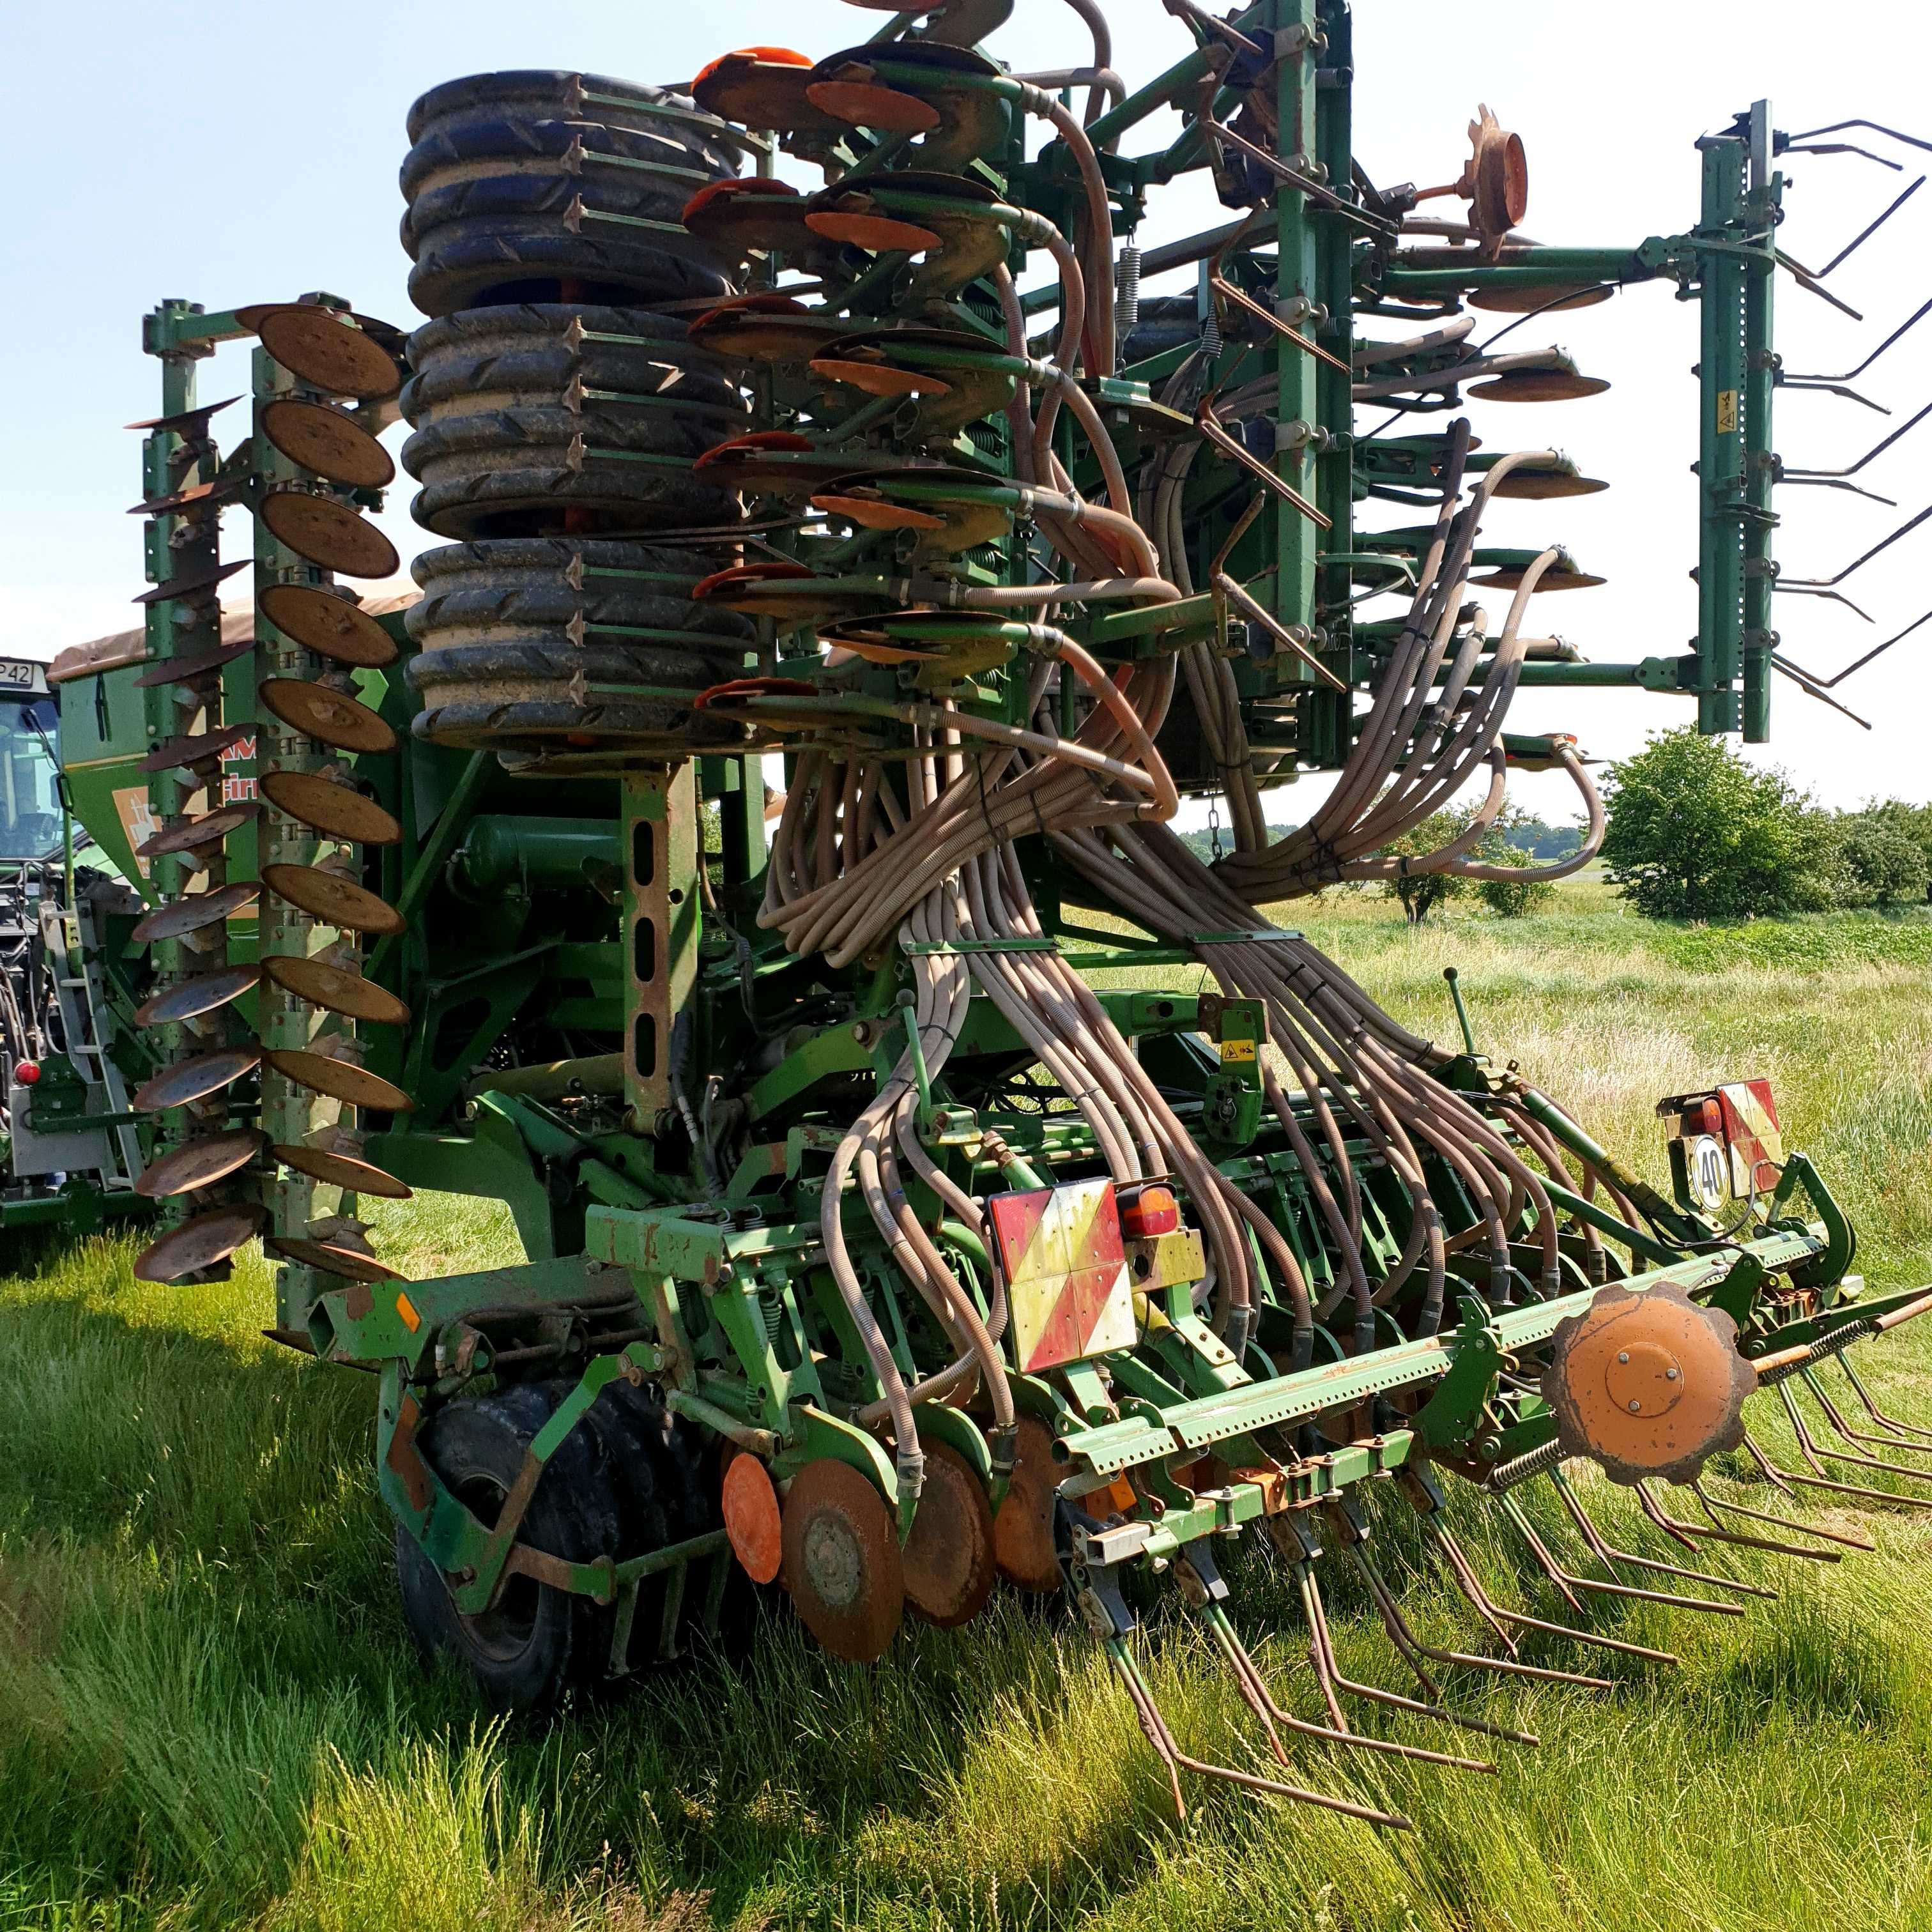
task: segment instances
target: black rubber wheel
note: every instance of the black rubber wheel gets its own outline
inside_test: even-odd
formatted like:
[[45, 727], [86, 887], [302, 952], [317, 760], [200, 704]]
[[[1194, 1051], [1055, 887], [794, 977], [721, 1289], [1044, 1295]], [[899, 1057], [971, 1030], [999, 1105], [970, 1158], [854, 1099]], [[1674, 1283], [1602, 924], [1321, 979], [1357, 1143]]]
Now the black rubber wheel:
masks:
[[[688, 1540], [722, 1526], [717, 1461], [713, 1448], [699, 1428], [666, 1410], [656, 1386], [618, 1382], [601, 1395], [590, 1416], [610, 1459], [628, 1553]], [[668, 1577], [648, 1578], [640, 1591], [627, 1659], [634, 1670], [645, 1670], [661, 1660]], [[676, 1648], [686, 1654], [701, 1622], [710, 1575], [708, 1563], [687, 1573]], [[742, 1593], [728, 1586], [718, 1635], [728, 1648], [742, 1621]], [[727, 1552], [722, 1558], [734, 1578], [742, 1578]]]
[[742, 429], [748, 418], [744, 398], [711, 359], [691, 349], [681, 324], [644, 311], [578, 305], [523, 304], [466, 311], [425, 325], [410, 340], [411, 378], [400, 400], [415, 431], [402, 450], [403, 465], [423, 486], [412, 508], [416, 520], [440, 535], [460, 538], [730, 525], [740, 516], [737, 496], [702, 480], [690, 465], [706, 448]]
[[603, 745], [688, 752], [695, 743], [725, 750], [742, 742], [742, 728], [726, 718], [692, 711], [690, 699], [702, 689], [742, 676], [754, 629], [745, 617], [690, 600], [689, 587], [715, 566], [704, 554], [667, 547], [585, 538], [487, 541], [436, 549], [418, 557], [412, 568], [425, 594], [405, 619], [418, 650], [407, 672], [424, 706], [413, 728], [426, 740], [472, 748], [542, 750]]
[[478, 75], [446, 83], [418, 99], [408, 117], [412, 146], [402, 169], [404, 244], [416, 262], [410, 278], [411, 298], [428, 315], [568, 292], [587, 299], [697, 299], [728, 290], [728, 266], [680, 229], [680, 209], [703, 186], [737, 173], [741, 152], [719, 124], [676, 93], [593, 76], [545, 70]]
[[[457, 1611], [441, 1575], [400, 1523], [394, 1535], [400, 1588], [406, 1622], [423, 1652], [452, 1654], [467, 1668], [490, 1708], [507, 1712], [552, 1708], [576, 1684], [596, 1682], [608, 1665], [614, 1616], [611, 1610], [521, 1575], [511, 1577], [492, 1610], [472, 1616]], [[422, 1453], [441, 1479], [486, 1522], [493, 1522], [522, 1465], [526, 1446], [553, 1412], [563, 1384], [550, 1388], [524, 1384], [482, 1398], [451, 1402], [430, 1419], [418, 1440]], [[520, 1535], [533, 1546], [577, 1562], [617, 1552], [621, 1535], [617, 1506], [593, 1437], [580, 1426], [571, 1432], [546, 1466], [524, 1517]]]

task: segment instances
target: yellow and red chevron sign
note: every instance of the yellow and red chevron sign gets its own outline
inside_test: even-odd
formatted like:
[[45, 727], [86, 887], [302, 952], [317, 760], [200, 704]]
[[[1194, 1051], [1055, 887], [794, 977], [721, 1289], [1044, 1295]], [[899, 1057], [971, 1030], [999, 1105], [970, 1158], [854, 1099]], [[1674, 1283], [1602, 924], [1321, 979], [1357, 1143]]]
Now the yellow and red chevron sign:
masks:
[[1742, 1199], [1774, 1188], [1784, 1162], [1782, 1139], [1770, 1082], [1765, 1079], [1721, 1085], [1718, 1092], [1731, 1165], [1733, 1193]]
[[1130, 1346], [1136, 1338], [1130, 1286], [1116, 1196], [1112, 1181], [1101, 1180], [993, 1196], [988, 1204], [998, 1261], [1006, 1281], [1016, 1360], [1022, 1372], [1031, 1372]]

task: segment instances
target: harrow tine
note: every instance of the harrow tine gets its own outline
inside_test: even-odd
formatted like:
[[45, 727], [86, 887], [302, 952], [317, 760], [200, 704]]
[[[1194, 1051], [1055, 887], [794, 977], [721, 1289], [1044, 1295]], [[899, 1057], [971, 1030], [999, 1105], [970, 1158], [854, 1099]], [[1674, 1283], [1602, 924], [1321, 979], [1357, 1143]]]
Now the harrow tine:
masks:
[[[1867, 1444], [1901, 1453], [1932, 1455], [1932, 1442], [1917, 1442], [1852, 1430], [1813, 1371], [1808, 1369], [1800, 1372], [1833, 1429], [1843, 1439]], [[1932, 1472], [1919, 1472], [1922, 1477], [1932, 1477]]]
[[[1514, 1742], [1535, 1743], [1534, 1736], [1450, 1712], [1439, 1704], [1427, 1702], [1350, 1678], [1341, 1672], [1335, 1653], [1319, 1583], [1311, 1563], [1297, 1564], [1297, 1580], [1311, 1634], [1310, 1657], [1331, 1709], [1339, 1713], [1334, 1692], [1442, 1720], [1465, 1729]], [[1487, 1761], [1461, 1758], [1404, 1745], [1402, 1753], [1463, 1769], [1493, 1772], [1497, 1767]]]
[[1279, 1796], [1395, 1829], [1412, 1829], [1412, 1821], [1402, 1815], [1198, 1759], [1181, 1751], [1121, 1637], [1111, 1635], [1104, 1640], [1107, 1653], [1126, 1690], [1143, 1733], [1166, 1769], [1178, 1816], [1184, 1820], [1187, 1812], [1179, 1778], [1181, 1772], [1233, 1784], [1263, 1795]]
[[[1495, 1772], [1496, 1766], [1487, 1762], [1456, 1757], [1390, 1740], [1311, 1722], [1284, 1709], [1274, 1696], [1252, 1655], [1243, 1645], [1220, 1604], [1211, 1604], [1204, 1611], [1212, 1634], [1235, 1673], [1245, 1700], [1267, 1727], [1271, 1745], [1284, 1764], [1287, 1761], [1276, 1734], [1277, 1727], [1334, 1744], [1477, 1772]], [[1533, 1744], [1536, 1740], [1524, 1734], [1502, 1733]]]
[[1932, 1444], [1932, 1431], [1906, 1423], [1881, 1411], [1852, 1366], [1848, 1353], [1841, 1352], [1835, 1357], [1870, 1418], [1881, 1427], [1900, 1436], [1915, 1437]]
[[1611, 1580], [1592, 1580], [1564, 1570], [1514, 1498], [1505, 1495], [1502, 1499], [1506, 1516], [1516, 1527], [1550, 1581], [1574, 1607], [1580, 1610], [1581, 1605], [1572, 1590], [1579, 1590], [1655, 1604], [1661, 1606], [1734, 1616], [1744, 1615], [1742, 1606], [1645, 1589]]
[[1932, 1510], [1932, 1502], [1858, 1485], [1850, 1484], [1826, 1478], [1806, 1444], [1801, 1421], [1798, 1425], [1800, 1448], [1818, 1474], [1807, 1474], [1776, 1466], [1747, 1431], [1744, 1437], [1744, 1445], [1767, 1478], [1788, 1496], [1796, 1496], [1793, 1485], [1911, 1508]]
[[[1708, 1527], [1686, 1522], [1671, 1516], [1645, 1482], [1635, 1485], [1640, 1502], [1647, 1516], [1660, 1527], [1694, 1549], [1697, 1540], [1707, 1540], [1806, 1559], [1834, 1563], [1843, 1560], [1838, 1551], [1817, 1551], [1786, 1543], [1717, 1527]], [[1774, 1592], [1760, 1590], [1757, 1594], [1774, 1597]]]
[[1435, 1544], [1449, 1563], [1454, 1580], [1479, 1614], [1499, 1630], [1504, 1624], [1560, 1636], [1581, 1643], [1657, 1662], [1675, 1664], [1681, 1660], [1674, 1654], [1504, 1609], [1489, 1596], [1467, 1555], [1450, 1531], [1426, 1518], [1425, 1522]]
[[1367, 1553], [1365, 1539], [1346, 1545], [1347, 1552], [1369, 1589], [1391, 1641], [1421, 1682], [1429, 1683], [1422, 1660], [1594, 1689], [1614, 1688], [1612, 1680], [1523, 1663], [1513, 1658], [1498, 1659], [1439, 1648], [1425, 1642], [1408, 1622], [1396, 1598]]
[[1820, 1538], [1851, 1549], [1869, 1552], [1876, 1548], [1873, 1542], [1853, 1534], [1819, 1528], [1713, 1496], [1705, 1489], [1701, 1478], [1694, 1478], [1690, 1486], [1704, 1510], [1714, 1524], [1719, 1522], [1716, 1511], [1724, 1510], [1794, 1532]]
[[1742, 1443], [1765, 1479], [1789, 1498], [1797, 1499], [1792, 1474], [1774, 1463], [1747, 1429], [1742, 1432]]
[[1609, 1569], [1618, 1561], [1644, 1570], [1701, 1582], [1741, 1594], [1774, 1599], [1777, 1592], [1764, 1587], [1712, 1573], [1676, 1566], [1641, 1556], [1612, 1545], [1604, 1538], [1560, 1471], [1552, 1471], [1550, 1477], [1560, 1499], [1597, 1558]]
[[[1908, 1480], [1932, 1482], [1932, 1472], [1890, 1463], [1856, 1451], [1831, 1451], [1822, 1449], [1814, 1438], [1788, 1384], [1780, 1382], [1776, 1388], [1791, 1421], [1801, 1452], [1808, 1462], [1822, 1479], [1823, 1462], [1842, 1463], [1874, 1469]], [[1920, 1508], [1932, 1508], [1932, 1498], [1918, 1498], [1874, 1489], [1841, 1486], [1851, 1492]]]

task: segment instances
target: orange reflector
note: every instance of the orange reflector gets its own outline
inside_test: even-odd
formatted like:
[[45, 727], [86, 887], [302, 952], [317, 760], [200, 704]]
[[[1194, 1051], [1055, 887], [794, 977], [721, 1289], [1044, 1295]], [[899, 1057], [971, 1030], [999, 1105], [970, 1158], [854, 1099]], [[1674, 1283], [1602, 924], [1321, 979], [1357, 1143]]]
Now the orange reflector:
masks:
[[1150, 1184], [1120, 1195], [1120, 1210], [1122, 1232], [1128, 1239], [1145, 1239], [1176, 1232], [1180, 1225], [1178, 1201], [1172, 1189], [1158, 1184]]
[[395, 1305], [398, 1313], [404, 1324], [412, 1334], [418, 1330], [422, 1324], [422, 1316], [405, 1292], [398, 1292], [396, 1298]]

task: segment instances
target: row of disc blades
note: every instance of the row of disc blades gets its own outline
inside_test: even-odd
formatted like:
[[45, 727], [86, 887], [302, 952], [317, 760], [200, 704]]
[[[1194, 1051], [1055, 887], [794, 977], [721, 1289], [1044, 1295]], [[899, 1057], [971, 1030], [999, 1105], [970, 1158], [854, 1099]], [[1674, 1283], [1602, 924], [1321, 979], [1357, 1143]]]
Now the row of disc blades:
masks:
[[[262, 586], [258, 613], [319, 662], [316, 677], [264, 677], [256, 687], [260, 714], [306, 741], [302, 755], [260, 773], [256, 799], [221, 796], [221, 759], [258, 730], [255, 722], [216, 725], [224, 667], [261, 646], [254, 632], [170, 658], [142, 674], [140, 684], [173, 686], [187, 730], [142, 760], [148, 775], [185, 770], [206, 809], [167, 816], [136, 856], [178, 862], [182, 892], [153, 908], [135, 928], [136, 944], [175, 942], [183, 949], [182, 969], [136, 1011], [136, 1025], [182, 1028], [185, 1052], [142, 1085], [133, 1099], [137, 1109], [184, 1110], [188, 1135], [148, 1168], [137, 1186], [152, 1198], [186, 1198], [191, 1212], [145, 1250], [135, 1270], [144, 1280], [180, 1281], [218, 1267], [269, 1223], [262, 1202], [275, 1162], [309, 1180], [357, 1195], [404, 1198], [409, 1190], [362, 1157], [358, 1137], [337, 1124], [279, 1142], [256, 1125], [235, 1125], [236, 1088], [254, 1076], [346, 1107], [403, 1112], [409, 1097], [364, 1066], [350, 1033], [321, 1033], [300, 1048], [266, 1048], [239, 1021], [238, 1001], [286, 999], [352, 1023], [404, 1024], [407, 1006], [359, 972], [357, 937], [400, 932], [400, 916], [362, 884], [349, 848], [397, 844], [400, 826], [356, 783], [341, 756], [393, 750], [394, 731], [352, 693], [354, 673], [392, 662], [397, 648], [379, 624], [331, 582], [289, 580]], [[366, 578], [388, 576], [398, 566], [394, 547], [343, 493], [381, 489], [394, 466], [370, 429], [343, 404], [381, 404], [400, 388], [400, 334], [371, 321], [303, 302], [237, 310], [273, 359], [314, 394], [277, 394], [257, 410], [257, 435], [306, 476], [272, 483], [253, 500], [255, 512], [278, 543], [318, 571]], [[382, 1279], [391, 1272], [369, 1252], [360, 1223], [339, 1214], [266, 1240], [284, 1257], [352, 1279]], [[319, 952], [265, 953], [255, 964], [230, 962], [228, 922], [260, 912], [263, 895], [340, 935]], [[279, 817], [325, 842], [320, 862], [263, 864], [257, 881], [227, 882], [226, 841], [247, 826], [266, 835]], [[213, 518], [229, 498], [216, 488], [140, 507]], [[222, 570], [190, 593], [214, 598]], [[182, 595], [185, 586], [162, 585], [149, 597]]]

